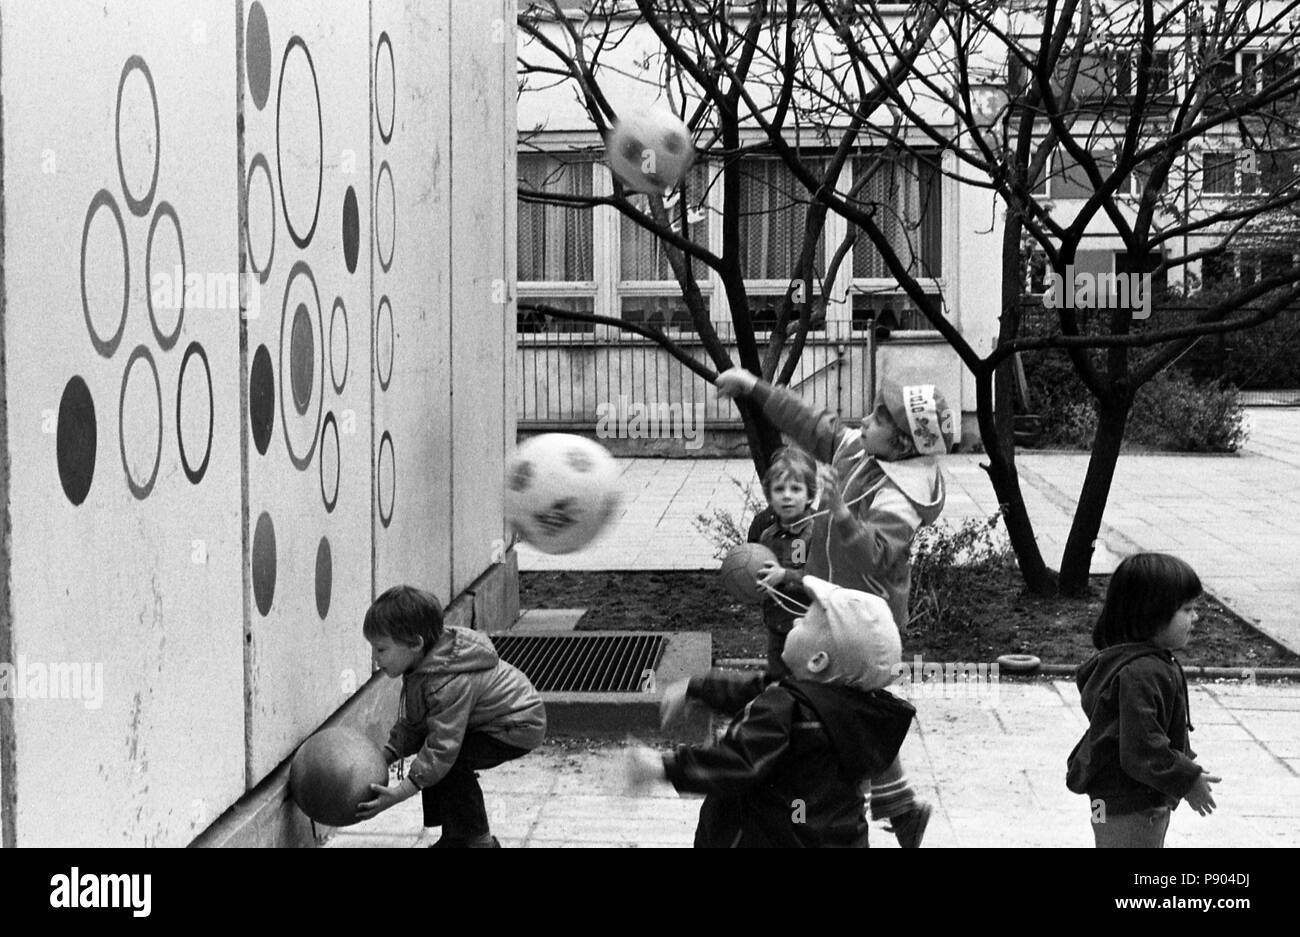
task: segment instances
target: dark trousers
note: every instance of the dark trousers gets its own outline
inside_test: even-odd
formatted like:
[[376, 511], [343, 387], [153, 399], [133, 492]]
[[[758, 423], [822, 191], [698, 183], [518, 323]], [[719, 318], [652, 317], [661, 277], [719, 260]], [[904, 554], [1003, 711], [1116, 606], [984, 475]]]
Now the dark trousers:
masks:
[[491, 768], [527, 754], [528, 750], [502, 742], [483, 733], [473, 732], [466, 735], [455, 763], [451, 769], [438, 783], [425, 788], [421, 792], [425, 827], [442, 826], [444, 836], [452, 838], [475, 838], [490, 832], [483, 796], [475, 771]]

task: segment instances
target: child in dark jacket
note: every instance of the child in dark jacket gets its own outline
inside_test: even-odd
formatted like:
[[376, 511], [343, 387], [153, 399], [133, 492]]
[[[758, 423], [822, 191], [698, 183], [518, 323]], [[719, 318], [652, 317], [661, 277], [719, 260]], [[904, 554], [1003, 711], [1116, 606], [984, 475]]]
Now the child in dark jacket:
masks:
[[[947, 452], [954, 439], [955, 414], [934, 385], [883, 382], [873, 411], [856, 426], [842, 422], [834, 412], [816, 410], [787, 388], [774, 387], [741, 369], [729, 369], [716, 379], [719, 396], [746, 397], [759, 404], [767, 418], [819, 461], [831, 467], [818, 482], [823, 508], [815, 514], [805, 574], [885, 598], [900, 629], [908, 623], [912, 542], [918, 529], [937, 520], [947, 495], [936, 457]], [[873, 779], [871, 797], [873, 819], [887, 819], [904, 849], [920, 846], [932, 809], [916, 797], [900, 762]]]
[[1196, 617], [1195, 602], [1203, 590], [1195, 572], [1182, 560], [1165, 554], [1141, 553], [1124, 559], [1114, 573], [1092, 638], [1099, 652], [1079, 669], [1077, 681], [1090, 726], [1068, 758], [1067, 788], [1089, 797], [1096, 846], [1162, 848], [1172, 809], [1184, 798], [1202, 816], [1216, 808], [1210, 785], [1221, 781], [1197, 765], [1189, 743], [1190, 719], [1186, 679], [1172, 651], [1186, 646]]
[[749, 529], [747, 540], [767, 547], [776, 556], [776, 563], [766, 563], [760, 572], [759, 581], [772, 589], [762, 603], [762, 619], [767, 632], [767, 678], [772, 681], [790, 674], [782, 659], [785, 637], [792, 628], [797, 613], [791, 609], [802, 609], [807, 602], [801, 586], [813, 523], [811, 504], [816, 495], [817, 464], [805, 453], [795, 447], [784, 447], [774, 455], [763, 480], [769, 507], [756, 516]]
[[668, 688], [663, 705], [665, 728], [693, 701], [734, 717], [725, 737], [710, 746], [681, 746], [666, 756], [640, 746], [628, 752], [628, 777], [634, 789], [666, 777], [681, 792], [706, 793], [695, 838], [696, 847], [867, 847], [868, 829], [861, 787], [896, 758], [916, 710], [883, 688], [891, 681], [902, 646], [888, 606], [876, 596], [836, 587], [817, 578], [804, 577], [804, 588], [815, 600], [805, 617], [797, 619], [782, 652], [792, 676], [766, 685], [762, 676], [744, 679], [716, 673]]
[[379, 595], [366, 614], [362, 630], [373, 649], [374, 662], [388, 677], [402, 677], [401, 709], [383, 753], [388, 764], [415, 753], [408, 776], [396, 786], [372, 785], [375, 798], [361, 805], [359, 816], [366, 820], [420, 792], [422, 797], [425, 827], [442, 826], [443, 834], [436, 847], [492, 848], [500, 845], [490, 833], [482, 792], [475, 773], [527, 754], [544, 740], [546, 720], [542, 698], [525, 675], [498, 657], [490, 640], [481, 632], [444, 625], [440, 602], [430, 593], [408, 586], [396, 586]]

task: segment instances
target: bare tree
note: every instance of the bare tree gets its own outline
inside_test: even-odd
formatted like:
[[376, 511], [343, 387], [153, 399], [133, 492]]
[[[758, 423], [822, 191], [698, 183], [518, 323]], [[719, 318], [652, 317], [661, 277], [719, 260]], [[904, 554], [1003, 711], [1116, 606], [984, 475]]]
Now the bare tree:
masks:
[[[1158, 304], [1146, 318], [1126, 302], [1093, 316], [1056, 297], [1055, 322], [1045, 335], [1025, 336], [1023, 297], [1030, 242], [1062, 285], [1073, 283], [1079, 249], [1099, 227], [1120, 241], [1128, 270], [1194, 285], [1199, 269], [1293, 224], [1300, 195], [1294, 163], [1300, 64], [1290, 50], [1296, 48], [1299, 2], [1161, 2], [917, 0], [908, 10], [833, 0], [736, 3], [636, 0], [636, 15], [622, 26], [654, 30], [668, 87], [681, 88], [680, 105], [709, 155], [721, 160], [726, 209], [738, 213], [736, 157], [760, 147], [742, 144], [743, 128], [761, 128], [764, 151], [781, 158], [806, 193], [808, 223], [799, 278], [814, 296], [807, 257], [828, 211], [839, 214], [876, 249], [890, 275], [948, 342], [974, 377], [978, 418], [987, 464], [1025, 580], [1034, 592], [1050, 593], [1059, 583], [1043, 561], [1022, 496], [1014, 454], [1012, 356], [1029, 350], [1062, 349], [1096, 403], [1099, 428], [1060, 569], [1059, 588], [1071, 594], [1085, 590], [1092, 552], [1136, 390], [1202, 338], [1269, 321], [1300, 296], [1300, 266], [1292, 260], [1225, 291], [1188, 320], [1164, 314]], [[916, 263], [883, 229], [880, 203], [860, 187], [839, 187], [844, 161], [865, 151], [883, 166], [904, 153], [968, 187], [989, 190], [1001, 207], [1000, 314], [992, 349], [979, 351], [952, 323], [949, 309], [931, 304]], [[807, 333], [812, 304], [787, 304], [762, 361], [753, 338], [735, 249], [735, 219], [724, 216], [723, 257], [712, 257], [663, 224], [660, 205], [645, 216], [618, 195], [608, 201], [678, 250], [720, 270], [737, 327], [740, 365], [770, 378], [788, 377]], [[545, 37], [532, 9], [520, 18], [523, 31], [564, 62], [563, 79], [574, 83], [599, 130], [613, 113], [599, 89], [599, 69], [578, 28], [566, 20], [567, 51]], [[717, 367], [729, 365], [698, 302], [690, 311]], [[757, 461], [771, 449], [760, 414], [745, 412]], [[608, 38], [613, 20], [593, 14], [582, 26]], [[797, 311], [793, 340], [787, 346], [785, 329]], [[689, 267], [679, 280], [690, 303]], [[815, 140], [821, 159], [808, 158]]]

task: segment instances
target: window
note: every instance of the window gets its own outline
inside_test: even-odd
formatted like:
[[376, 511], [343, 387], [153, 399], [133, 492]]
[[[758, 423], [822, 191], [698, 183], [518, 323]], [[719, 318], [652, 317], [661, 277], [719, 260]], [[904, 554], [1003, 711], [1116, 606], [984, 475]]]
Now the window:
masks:
[[[899, 258], [915, 276], [939, 278], [943, 272], [942, 239], [943, 223], [942, 176], [937, 166], [939, 154], [930, 154], [920, 158], [910, 154], [880, 154], [853, 160], [854, 188], [865, 177], [866, 181], [855, 197], [856, 204], [865, 209], [876, 206], [874, 220]], [[879, 249], [861, 232], [853, 247], [853, 275], [855, 279], [891, 278]]]
[[[897, 290], [872, 292], [854, 292], [852, 308], [852, 328], [857, 331], [875, 326], [878, 340], [887, 340], [893, 331], [935, 331], [932, 323], [908, 295]], [[931, 294], [926, 297], [932, 311], [941, 312], [942, 308], [940, 296]]]
[[1202, 158], [1202, 194], [1207, 195], [1227, 195], [1258, 192], [1260, 179], [1254, 151], [1220, 150], [1204, 152]]
[[[742, 167], [740, 187], [741, 199], [740, 238], [742, 249], [741, 267], [745, 280], [778, 280], [787, 285], [794, 278], [802, 245], [810, 196], [786, 165], [778, 159], [755, 158], [745, 160]], [[825, 266], [824, 238], [818, 244], [814, 261], [815, 276], [821, 277]], [[821, 172], [820, 167], [813, 166], [812, 172]]]
[[[519, 199], [517, 241], [519, 294], [520, 304], [534, 301], [574, 311], [593, 312], [595, 295], [592, 210], [584, 208], [534, 203]], [[519, 183], [522, 189], [565, 195], [591, 196], [593, 161], [588, 155], [521, 153], [518, 158]], [[521, 309], [517, 321], [517, 332], [594, 332], [594, 324], [545, 318]]]
[[1224, 289], [1228, 291], [1250, 287], [1261, 279], [1277, 275], [1294, 264], [1296, 256], [1285, 250], [1246, 250], [1242, 251], [1228, 251], [1212, 257], [1205, 258], [1202, 262], [1202, 286], [1206, 289]]
[[[691, 319], [669, 260], [668, 247], [663, 241], [628, 217], [620, 214], [619, 269], [619, 316], [627, 321], [667, 328], [691, 327]], [[708, 207], [710, 171], [708, 164], [698, 163], [692, 167], [683, 185], [664, 202], [674, 228], [681, 234], [682, 209], [685, 205], [685, 234], [692, 242], [708, 246], [711, 215]], [[711, 287], [708, 269], [698, 261], [685, 257], [707, 302]], [[646, 201], [643, 195], [635, 200]]]

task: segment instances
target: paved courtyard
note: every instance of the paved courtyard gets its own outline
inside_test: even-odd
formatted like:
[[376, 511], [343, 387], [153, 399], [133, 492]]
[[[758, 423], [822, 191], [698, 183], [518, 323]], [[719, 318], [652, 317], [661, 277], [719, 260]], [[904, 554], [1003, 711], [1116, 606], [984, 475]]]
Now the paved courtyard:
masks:
[[[1300, 653], [1300, 408], [1250, 408], [1251, 438], [1242, 452], [1234, 455], [1124, 455], [1119, 461], [1101, 532], [1104, 546], [1094, 558], [1093, 572], [1111, 572], [1119, 557], [1140, 550], [1170, 551], [1188, 560], [1215, 595], [1270, 636]], [[711, 542], [696, 528], [695, 517], [720, 509], [735, 515], [744, 504], [743, 484], [760, 494], [752, 464], [747, 460], [621, 459], [622, 513], [595, 545], [576, 553], [550, 557], [521, 544], [519, 550], [522, 570], [708, 569], [717, 567]], [[1022, 452], [1017, 458], [1025, 498], [1045, 560], [1057, 569], [1088, 462], [1087, 454]], [[943, 519], [950, 523], [995, 512], [997, 505], [986, 474], [979, 466], [984, 456], [961, 454], [943, 458], [950, 488]]]
[[[913, 697], [919, 716], [901, 754], [919, 794], [936, 808], [924, 844], [926, 848], [982, 846], [1025, 847], [1092, 847], [1087, 801], [1064, 788], [1065, 759], [1086, 726], [1073, 683], [1065, 681], [1025, 681], [982, 686], [978, 694], [967, 687], [948, 685], [952, 697], [926, 691]], [[620, 745], [609, 742], [552, 739], [536, 752], [480, 775], [493, 831], [505, 847], [690, 847], [701, 798], [679, 795], [667, 784], [658, 785], [649, 796], [631, 797], [624, 791]], [[1175, 811], [1167, 841], [1168, 847], [1300, 847], [1300, 686], [1197, 683], [1191, 689], [1191, 710], [1196, 729], [1192, 737], [1201, 763], [1224, 780], [1214, 788], [1219, 810], [1203, 818], [1184, 806]], [[413, 847], [433, 841], [422, 832], [420, 801], [416, 797], [368, 822], [336, 832], [329, 844], [337, 848]], [[873, 823], [871, 846], [897, 849], [895, 838]]]
[[[1215, 594], [1294, 650], [1300, 650], [1300, 532], [1300, 408], [1250, 410], [1254, 433], [1244, 452], [1236, 456], [1124, 456], [1120, 461], [1094, 570], [1109, 571], [1119, 555], [1138, 549], [1168, 550], [1189, 559]], [[1064, 788], [1065, 759], [1085, 727], [1076, 689], [1068, 679], [922, 687], [913, 696], [919, 719], [904, 745], [903, 758], [918, 792], [936, 807], [924, 846], [1092, 846], [1087, 802]], [[1300, 847], [1300, 683], [1194, 682], [1189, 695], [1198, 761], [1224, 780], [1214, 790], [1220, 809], [1203, 819], [1184, 806], [1174, 814], [1166, 844], [1172, 847]], [[678, 796], [666, 783], [647, 796], [630, 797], [622, 787], [621, 745], [606, 741], [551, 739], [539, 751], [481, 775], [493, 829], [506, 847], [689, 847], [699, 809], [699, 798]], [[691, 569], [716, 567], [711, 545], [691, 523], [699, 513], [740, 508], [744, 496], [731, 479], [753, 482], [752, 465], [743, 460], [655, 460], [622, 461], [623, 513], [611, 530], [587, 551], [557, 558], [521, 549], [523, 569]], [[1048, 563], [1058, 564], [1087, 456], [1031, 452], [1020, 457], [1026, 499]], [[372, 821], [335, 833], [332, 848], [424, 846], [419, 801], [414, 798]], [[948, 456], [948, 521], [989, 514], [996, 508], [978, 455]], [[896, 849], [896, 841], [876, 823], [872, 846]]]

